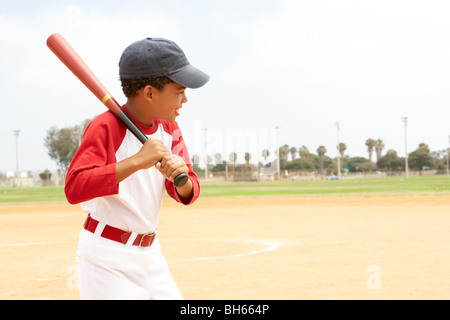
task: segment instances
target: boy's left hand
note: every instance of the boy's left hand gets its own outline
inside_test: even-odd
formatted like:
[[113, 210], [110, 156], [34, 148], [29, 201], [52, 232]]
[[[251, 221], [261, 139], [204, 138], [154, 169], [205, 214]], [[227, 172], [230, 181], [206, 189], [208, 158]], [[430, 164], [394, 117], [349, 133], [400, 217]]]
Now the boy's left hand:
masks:
[[189, 170], [186, 164], [182, 158], [176, 155], [171, 154], [164, 157], [161, 161], [156, 164], [155, 168], [162, 173], [165, 178], [173, 182], [175, 177], [182, 173], [188, 174]]

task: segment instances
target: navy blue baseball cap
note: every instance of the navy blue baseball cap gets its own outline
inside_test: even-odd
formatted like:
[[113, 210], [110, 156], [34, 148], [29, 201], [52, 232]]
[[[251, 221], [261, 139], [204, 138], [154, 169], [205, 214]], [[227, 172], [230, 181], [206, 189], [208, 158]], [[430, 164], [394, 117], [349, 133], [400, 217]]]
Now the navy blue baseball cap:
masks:
[[119, 74], [121, 79], [141, 79], [161, 77], [165, 76], [183, 86], [190, 88], [199, 88], [206, 84], [210, 78], [207, 74], [191, 65], [180, 47], [172, 41], [161, 38], [147, 38], [142, 40], [134, 42], [125, 49], [119, 61]]

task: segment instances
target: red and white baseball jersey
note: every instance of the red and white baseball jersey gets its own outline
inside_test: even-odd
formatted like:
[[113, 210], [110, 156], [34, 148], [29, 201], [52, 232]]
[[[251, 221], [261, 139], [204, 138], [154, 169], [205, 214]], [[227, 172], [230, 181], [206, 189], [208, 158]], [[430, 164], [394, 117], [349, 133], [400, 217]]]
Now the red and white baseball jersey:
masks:
[[[108, 110], [94, 119], [85, 130], [82, 142], [69, 167], [66, 178], [65, 189], [66, 199], [72, 204], [80, 203], [83, 210], [91, 214], [92, 218], [120, 229], [140, 233], [155, 232], [158, 223], [164, 190], [175, 200], [182, 203], [172, 182], [166, 180], [158, 170], [154, 167], [136, 172], [121, 182], [117, 184], [115, 164], [137, 153], [143, 144]], [[133, 119], [148, 137], [160, 140], [171, 152], [183, 158], [189, 169], [189, 177], [193, 184], [193, 197], [188, 204], [192, 203], [198, 198], [200, 191], [199, 183], [190, 163], [189, 155], [179, 128], [176, 122], [170, 123], [156, 118], [151, 127], [145, 127]]]

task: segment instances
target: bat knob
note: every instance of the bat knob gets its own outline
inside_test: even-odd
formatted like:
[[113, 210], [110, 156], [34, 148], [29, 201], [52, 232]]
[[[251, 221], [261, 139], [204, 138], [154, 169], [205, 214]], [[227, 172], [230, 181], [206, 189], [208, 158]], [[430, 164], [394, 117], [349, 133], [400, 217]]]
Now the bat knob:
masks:
[[181, 187], [185, 185], [188, 180], [189, 179], [187, 174], [186, 173], [182, 173], [180, 174], [174, 178], [174, 186], [177, 187]]

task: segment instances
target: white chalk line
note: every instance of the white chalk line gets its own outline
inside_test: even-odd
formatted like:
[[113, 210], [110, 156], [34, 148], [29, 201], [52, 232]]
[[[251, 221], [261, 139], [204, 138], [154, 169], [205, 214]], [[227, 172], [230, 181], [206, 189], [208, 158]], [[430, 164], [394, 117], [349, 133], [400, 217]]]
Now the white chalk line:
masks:
[[75, 243], [72, 241], [67, 241], [65, 242], [38, 242], [20, 243], [1, 244], [0, 243], [0, 248], [9, 247], [19, 247], [38, 246], [52, 245], [59, 244], [68, 244]]
[[[258, 250], [254, 250], [246, 252], [220, 256], [202, 257], [193, 258], [185, 259], [176, 259], [172, 261], [203, 261], [225, 259], [229, 259], [261, 254], [272, 251], [277, 250], [281, 243], [268, 240], [260, 240], [220, 239], [188, 239], [186, 240], [195, 241], [222, 242], [252, 243], [257, 243], [265, 247]], [[0, 248], [15, 247], [44, 246], [46, 245], [65, 244], [69, 244], [74, 242], [38, 242], [20, 243], [0, 244]]]
[[228, 239], [187, 239], [185, 240], [194, 241], [219, 242], [226, 242], [249, 243], [256, 243], [260, 244], [264, 246], [261, 250], [254, 250], [246, 252], [220, 256], [202, 257], [183, 259], [176, 259], [172, 261], [203, 261], [225, 259], [229, 259], [261, 254], [271, 251], [277, 250], [281, 243], [268, 240], [244, 240], [236, 239], [238, 240]]

